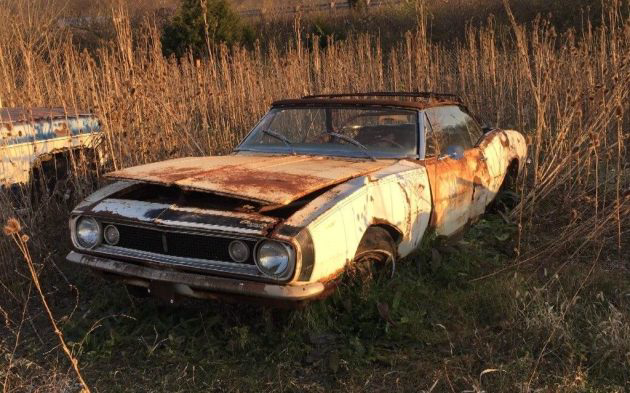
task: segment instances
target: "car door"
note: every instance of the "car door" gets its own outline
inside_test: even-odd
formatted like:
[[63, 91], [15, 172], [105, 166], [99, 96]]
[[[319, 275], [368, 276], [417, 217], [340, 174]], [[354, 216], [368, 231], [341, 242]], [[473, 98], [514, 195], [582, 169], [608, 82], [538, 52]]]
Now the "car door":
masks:
[[483, 157], [479, 149], [474, 147], [474, 129], [469, 127], [469, 123], [474, 120], [459, 107], [453, 105], [430, 108], [426, 109], [425, 164], [429, 176], [433, 206], [431, 223], [438, 235], [451, 236], [463, 230], [470, 220], [476, 217], [479, 211], [476, 206], [480, 202], [475, 200], [476, 183], [483, 184], [478, 175], [484, 165]]

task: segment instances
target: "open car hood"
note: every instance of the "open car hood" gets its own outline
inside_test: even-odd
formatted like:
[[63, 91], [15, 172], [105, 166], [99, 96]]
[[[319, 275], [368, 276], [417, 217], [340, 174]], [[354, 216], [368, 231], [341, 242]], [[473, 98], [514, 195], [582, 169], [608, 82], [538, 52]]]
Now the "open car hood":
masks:
[[224, 156], [191, 157], [169, 160], [125, 169], [108, 174], [109, 178], [135, 181], [180, 187], [184, 189], [207, 192], [250, 200], [269, 205], [284, 205], [316, 191], [383, 168], [392, 164], [396, 160], [383, 160], [373, 161], [357, 159], [347, 159], [316, 156], [271, 156], [249, 155], [230, 155]]

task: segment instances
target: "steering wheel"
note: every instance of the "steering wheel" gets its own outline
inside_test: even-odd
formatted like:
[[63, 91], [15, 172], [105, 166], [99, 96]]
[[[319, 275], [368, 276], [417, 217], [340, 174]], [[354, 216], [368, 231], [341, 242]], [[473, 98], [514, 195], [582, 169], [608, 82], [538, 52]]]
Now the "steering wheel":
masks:
[[374, 145], [378, 147], [389, 147], [393, 146], [402, 149], [406, 149], [404, 148], [406, 147], [399, 143], [394, 140], [392, 135], [390, 133], [389, 138], [385, 137], [382, 136], [375, 140], [375, 141]]
[[330, 143], [331, 139], [336, 139], [334, 136], [327, 132], [321, 132], [310, 138], [313, 142], [324, 143]]

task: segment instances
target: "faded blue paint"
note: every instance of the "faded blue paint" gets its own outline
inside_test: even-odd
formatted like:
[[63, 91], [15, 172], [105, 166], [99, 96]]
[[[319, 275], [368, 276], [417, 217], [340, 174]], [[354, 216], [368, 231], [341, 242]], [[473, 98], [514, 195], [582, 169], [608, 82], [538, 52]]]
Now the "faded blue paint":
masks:
[[[102, 132], [99, 120], [91, 113], [76, 111], [68, 111], [63, 108], [0, 108], [0, 185], [27, 184], [30, 180], [33, 166], [40, 158], [50, 154], [61, 154], [65, 151], [80, 149], [95, 149], [100, 144]], [[97, 150], [99, 163], [102, 163], [103, 155]]]
[[0, 125], [0, 133], [3, 137], [2, 144], [13, 145], [24, 143], [31, 143], [37, 141], [43, 141], [58, 138], [93, 133], [102, 131], [98, 119], [92, 116], [81, 116], [76, 118], [71, 118], [60, 120], [38, 120], [31, 123], [23, 123], [13, 124], [9, 126], [5, 125]]

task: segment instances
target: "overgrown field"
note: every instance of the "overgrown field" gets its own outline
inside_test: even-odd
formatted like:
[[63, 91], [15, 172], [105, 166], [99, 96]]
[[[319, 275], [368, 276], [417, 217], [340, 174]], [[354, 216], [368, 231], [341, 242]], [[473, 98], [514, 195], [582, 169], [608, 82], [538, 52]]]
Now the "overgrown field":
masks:
[[[465, 29], [465, 39], [452, 44], [432, 42], [425, 10], [411, 31], [385, 43], [378, 34], [356, 34], [339, 41], [303, 34], [300, 19], [294, 22], [295, 38], [285, 45], [261, 44], [252, 49], [216, 47], [208, 58], [163, 58], [158, 29], [148, 20], [142, 29], [132, 29], [124, 8], [112, 9], [115, 39], [93, 53], [77, 51], [70, 37], [41, 19], [13, 16], [8, 8], [0, 8], [0, 19], [11, 22], [0, 26], [0, 96], [4, 106], [59, 106], [92, 110], [104, 121], [109, 170], [173, 157], [228, 153], [275, 99], [320, 92], [379, 90], [430, 90], [456, 93], [489, 124], [521, 130], [529, 137], [531, 162], [518, 185], [519, 204], [514, 210], [491, 213], [460, 240], [427, 242], [416, 256], [400, 263], [394, 276], [366, 283], [346, 282], [331, 298], [300, 311], [287, 312], [240, 305], [198, 303], [170, 308], [153, 301], [132, 299], [124, 290], [76, 270], [62, 261], [69, 248], [66, 220], [69, 209], [92, 188], [79, 162], [68, 186], [74, 190], [69, 199], [54, 198], [17, 213], [8, 201], [9, 196], [0, 192], [0, 222], [18, 216], [47, 300], [85, 379], [93, 391], [457, 391], [630, 391], [630, 211], [630, 3], [605, 0], [597, 28], [585, 19], [582, 31], [559, 32], [543, 18], [522, 26], [508, 14], [509, 30], [492, 23]], [[49, 323], [20, 252], [10, 237], [0, 237], [0, 381], [5, 391], [79, 391], [76, 377]]]

